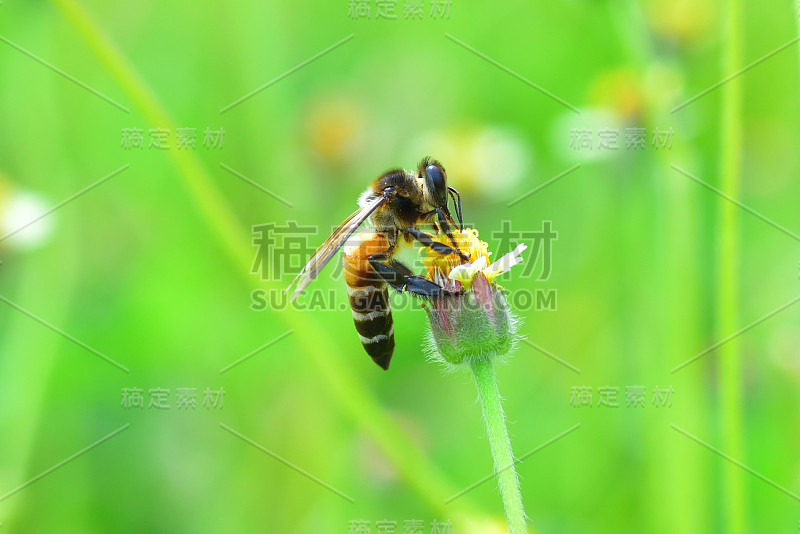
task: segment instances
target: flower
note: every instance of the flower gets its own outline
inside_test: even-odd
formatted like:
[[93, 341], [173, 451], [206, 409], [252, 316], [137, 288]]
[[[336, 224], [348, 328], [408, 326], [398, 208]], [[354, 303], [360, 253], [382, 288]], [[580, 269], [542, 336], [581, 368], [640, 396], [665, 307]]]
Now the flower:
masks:
[[493, 368], [494, 361], [508, 354], [515, 346], [518, 321], [511, 311], [504, 290], [496, 282], [496, 277], [522, 261], [521, 254], [527, 247], [520, 245], [494, 263], [490, 263], [487, 243], [479, 241], [477, 230], [469, 229], [438, 236], [433, 239], [459, 249], [449, 254], [438, 253], [433, 246], [419, 250], [429, 279], [445, 289], [427, 298], [424, 306], [429, 319], [428, 352], [433, 358], [442, 362], [451, 369], [465, 367], [470, 369], [475, 378], [503, 501], [509, 525], [509, 532], [522, 533], [527, 531], [524, 511], [509, 438]]
[[[466, 260], [457, 254], [443, 254], [427, 248], [420, 249], [421, 259], [426, 268], [427, 278], [445, 288], [441, 295], [428, 298], [426, 308], [430, 322], [429, 351], [432, 355], [450, 365], [458, 365], [507, 354], [515, 344], [517, 319], [511, 312], [505, 294], [505, 290], [496, 283], [497, 277], [522, 261], [521, 254], [527, 247], [521, 244], [495, 262], [490, 263], [487, 243], [479, 240], [477, 229], [467, 229], [453, 232], [453, 241]], [[450, 238], [445, 235], [437, 235], [434, 240], [453, 246]]]
[[[449, 273], [460, 266], [465, 261], [457, 254], [445, 255], [426, 247], [420, 247], [419, 252], [423, 265], [425, 266], [428, 279], [452, 291], [458, 291], [460, 286], [454, 283], [453, 279], [448, 278]], [[492, 253], [488, 252], [488, 244], [478, 239], [478, 232], [474, 229], [468, 228], [461, 231], [456, 229], [452, 232], [453, 240], [460, 251], [467, 257], [469, 262], [473, 262], [483, 258], [488, 262], [488, 256]], [[450, 246], [454, 243], [444, 234], [439, 234], [434, 237], [434, 241]]]
[[36, 193], [18, 189], [0, 173], [0, 236], [9, 240], [5, 243], [9, 248], [28, 249], [37, 248], [47, 240], [52, 232], [53, 218], [41, 219], [48, 213], [46, 201]]
[[459, 281], [463, 287], [468, 288], [477, 273], [482, 272], [490, 284], [494, 281], [496, 277], [510, 270], [510, 268], [522, 261], [521, 254], [528, 247], [524, 244], [520, 244], [511, 252], [505, 255], [495, 262], [489, 265], [487, 256], [480, 256], [473, 262], [456, 266], [449, 272], [448, 277], [452, 280]]

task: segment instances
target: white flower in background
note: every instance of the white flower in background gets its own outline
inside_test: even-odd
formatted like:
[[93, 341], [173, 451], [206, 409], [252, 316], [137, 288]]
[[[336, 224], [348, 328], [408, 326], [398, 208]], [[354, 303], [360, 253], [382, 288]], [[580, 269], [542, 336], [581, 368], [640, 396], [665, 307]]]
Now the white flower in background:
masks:
[[416, 158], [420, 154], [430, 153], [446, 163], [448, 176], [458, 177], [458, 189], [462, 194], [473, 195], [504, 201], [518, 185], [530, 178], [533, 148], [532, 143], [521, 133], [513, 129], [496, 125], [460, 124], [450, 128], [423, 132], [416, 143], [409, 147], [409, 157]]
[[50, 216], [37, 220], [47, 213], [48, 207], [39, 195], [33, 193], [16, 191], [11, 193], [5, 198], [0, 198], [0, 237], [9, 236], [7, 242], [9, 246], [22, 249], [32, 249], [43, 244], [52, 232], [53, 220]]

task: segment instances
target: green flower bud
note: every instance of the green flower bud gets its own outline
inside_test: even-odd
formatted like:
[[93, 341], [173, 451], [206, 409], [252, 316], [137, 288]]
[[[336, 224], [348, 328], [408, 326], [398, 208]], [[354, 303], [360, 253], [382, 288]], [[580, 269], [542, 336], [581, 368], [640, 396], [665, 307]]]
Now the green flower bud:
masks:
[[508, 354], [513, 348], [516, 342], [517, 319], [511, 311], [503, 289], [489, 282], [484, 273], [479, 271], [474, 276], [468, 289], [461, 292], [445, 292], [442, 296], [429, 299], [426, 309], [430, 323], [428, 351], [433, 358], [441, 361], [450, 366], [469, 364], [478, 359], [490, 359]]

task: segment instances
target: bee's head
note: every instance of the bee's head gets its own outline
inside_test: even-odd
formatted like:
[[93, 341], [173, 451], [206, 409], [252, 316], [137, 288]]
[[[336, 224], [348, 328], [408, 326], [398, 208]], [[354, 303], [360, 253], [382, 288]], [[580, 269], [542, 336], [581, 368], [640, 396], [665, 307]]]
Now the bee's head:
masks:
[[420, 163], [418, 169], [419, 176], [423, 179], [424, 187], [424, 199], [426, 203], [435, 209], [441, 209], [448, 219], [452, 221], [448, 206], [448, 195], [453, 199], [460, 228], [463, 227], [461, 211], [461, 207], [460, 196], [454, 188], [447, 186], [445, 170], [439, 162], [426, 157]]
[[418, 169], [419, 175], [424, 180], [424, 198], [427, 204], [434, 208], [439, 208], [447, 212], [448, 194], [448, 189], [446, 183], [446, 174], [444, 169], [440, 163], [436, 161], [426, 157], [421, 162]]

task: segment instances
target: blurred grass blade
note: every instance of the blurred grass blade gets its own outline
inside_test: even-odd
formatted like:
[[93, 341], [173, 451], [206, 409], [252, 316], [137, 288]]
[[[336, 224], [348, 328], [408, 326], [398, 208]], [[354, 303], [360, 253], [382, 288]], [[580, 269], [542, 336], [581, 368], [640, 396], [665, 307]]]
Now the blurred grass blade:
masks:
[[[437, 468], [425, 458], [417, 446], [398, 428], [375, 398], [357, 379], [343, 362], [344, 358], [337, 349], [338, 345], [310, 315], [288, 310], [276, 316], [287, 328], [306, 332], [313, 331], [315, 336], [301, 335], [295, 336], [344, 409], [377, 444], [407, 482], [427, 503], [433, 509], [445, 514], [445, 500], [454, 490]], [[192, 152], [172, 150], [169, 154], [211, 230], [223, 246], [236, 271], [242, 275], [248, 284], [253, 284], [250, 268], [251, 253], [248, 234], [244, 232], [233, 211], [225, 202], [198, 158]], [[72, 0], [54, 0], [100, 60], [152, 125], [173, 130], [174, 122], [152, 93], [81, 5]], [[476, 518], [476, 514], [448, 506], [446, 513], [452, 515], [454, 511], [463, 515], [458, 520], [465, 522]], [[259, 284], [272, 289], [269, 284]], [[324, 354], [319, 347], [325, 347]]]
[[[734, 331], [739, 327], [738, 322], [740, 245], [739, 226], [739, 207], [728, 201], [720, 205], [719, 224], [720, 228], [717, 273], [716, 327], [719, 334]], [[720, 125], [721, 144], [720, 161], [721, 182], [720, 189], [733, 198], [739, 198], [742, 149], [742, 126], [741, 119], [742, 93], [741, 79], [733, 79], [722, 87]], [[719, 348], [719, 361], [722, 423], [724, 449], [734, 458], [743, 458], [741, 388], [742, 377], [739, 344], [736, 339]], [[734, 534], [742, 534], [747, 531], [747, 515], [743, 472], [729, 463], [723, 467], [722, 492], [724, 496], [723, 509], [727, 523], [725, 531]], [[742, 54], [742, 9], [741, 0], [727, 0], [728, 19], [722, 23], [728, 26], [723, 46], [722, 72], [731, 72], [741, 66]]]

